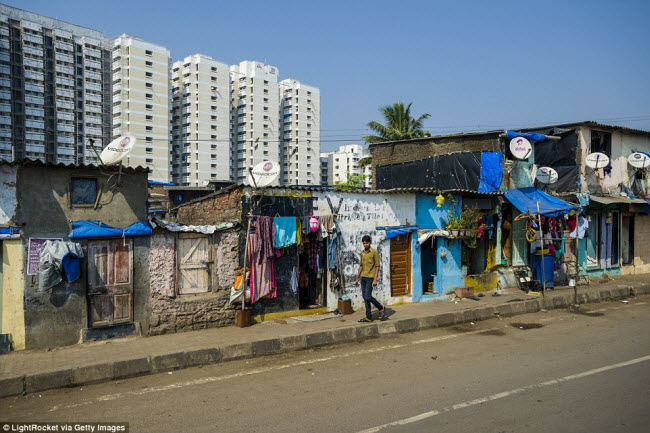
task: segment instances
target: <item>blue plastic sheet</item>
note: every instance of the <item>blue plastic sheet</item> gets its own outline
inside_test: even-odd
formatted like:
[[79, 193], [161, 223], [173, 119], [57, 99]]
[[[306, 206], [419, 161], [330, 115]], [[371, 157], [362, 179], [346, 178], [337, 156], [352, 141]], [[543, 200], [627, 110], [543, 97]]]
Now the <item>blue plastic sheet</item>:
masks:
[[107, 238], [105, 237], [123, 237], [148, 236], [152, 234], [151, 226], [146, 222], [137, 222], [124, 229], [115, 228], [93, 220], [83, 220], [79, 221], [71, 221], [72, 230], [69, 235], [69, 239]]
[[407, 225], [403, 226], [378, 227], [377, 226], [377, 230], [385, 230], [386, 234], [385, 239], [389, 239], [393, 238], [413, 232], [419, 230], [419, 227], [414, 225]]
[[539, 213], [544, 216], [551, 217], [556, 217], [562, 214], [570, 212], [572, 210], [580, 208], [580, 206], [566, 202], [555, 197], [551, 196], [536, 188], [532, 187], [513, 189], [507, 190], [505, 196], [520, 212], [538, 214], [538, 203], [539, 205]]
[[508, 130], [507, 132], [506, 130], [507, 136], [507, 138], [510, 139], [517, 137], [523, 137], [529, 140], [536, 141], [543, 141], [547, 139], [546, 135], [533, 132], [528, 132], [522, 133]]
[[502, 165], [502, 152], [482, 152], [481, 155], [480, 182], [478, 188], [478, 192], [494, 192], [499, 190], [501, 184], [503, 172]]
[[10, 227], [0, 227], [0, 235], [8, 235], [19, 234], [20, 228], [18, 227], [8, 226]]

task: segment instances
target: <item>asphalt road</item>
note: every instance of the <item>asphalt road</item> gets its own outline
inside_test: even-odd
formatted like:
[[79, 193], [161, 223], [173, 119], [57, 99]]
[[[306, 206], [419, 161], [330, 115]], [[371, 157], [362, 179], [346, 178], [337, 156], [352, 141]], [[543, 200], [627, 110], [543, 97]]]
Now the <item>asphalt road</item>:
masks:
[[558, 310], [377, 339], [365, 342], [178, 371], [114, 382], [0, 400], [0, 421], [129, 422], [131, 432], [447, 432], [648, 432], [650, 423], [650, 301], [644, 298], [622, 302], [593, 304], [578, 311]]

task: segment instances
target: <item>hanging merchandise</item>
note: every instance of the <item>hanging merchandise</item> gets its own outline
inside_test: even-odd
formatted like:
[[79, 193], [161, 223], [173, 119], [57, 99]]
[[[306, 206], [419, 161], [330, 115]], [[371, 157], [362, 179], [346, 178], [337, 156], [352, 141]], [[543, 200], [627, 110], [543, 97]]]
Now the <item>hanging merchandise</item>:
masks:
[[296, 242], [298, 247], [300, 247], [302, 244], [302, 231], [301, 222], [299, 218], [296, 218]]
[[335, 224], [334, 221], [334, 216], [332, 215], [327, 215], [319, 217], [319, 220], [322, 226], [323, 233], [323, 237], [326, 237], [327, 234], [331, 233], [333, 229]]
[[484, 218], [484, 228], [488, 235], [488, 239], [492, 240], [495, 227], [494, 222], [493, 216], [489, 215]]
[[309, 264], [309, 268], [312, 270], [317, 269], [318, 255], [321, 246], [321, 242], [315, 234], [310, 239], [310, 247], [308, 259]]
[[297, 243], [297, 217], [274, 217], [275, 233], [275, 248], [284, 248], [293, 245]]
[[482, 217], [480, 218], [479, 218], [477, 226], [477, 238], [479, 238], [480, 239], [484, 233], [485, 229], [484, 224], [484, 218]]
[[302, 236], [304, 237], [311, 233], [310, 226], [310, 218], [305, 216], [303, 217], [299, 217], [301, 228]]

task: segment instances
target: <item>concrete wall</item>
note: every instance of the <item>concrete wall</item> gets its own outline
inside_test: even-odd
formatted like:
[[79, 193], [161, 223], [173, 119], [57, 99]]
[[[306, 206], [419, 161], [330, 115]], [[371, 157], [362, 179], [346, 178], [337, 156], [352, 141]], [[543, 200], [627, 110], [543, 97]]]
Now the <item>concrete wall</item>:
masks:
[[0, 295], [2, 298], [2, 310], [0, 326], [0, 333], [11, 334], [14, 350], [18, 350], [25, 349], [25, 317], [23, 303], [24, 271], [22, 242], [19, 238], [14, 240], [4, 240], [0, 241], [2, 264], [0, 275], [2, 292]]
[[4, 165], [0, 165], [0, 225], [9, 225], [16, 224], [12, 221], [14, 220], [18, 203], [16, 194], [17, 176], [17, 167], [13, 167]]
[[[105, 175], [94, 169], [63, 169], [59, 167], [19, 166], [17, 179], [18, 185], [16, 223], [21, 225], [23, 260], [26, 269], [28, 241], [29, 237], [58, 238], [69, 240], [70, 220], [93, 219], [115, 227], [124, 228], [133, 223], [146, 218], [147, 184], [147, 172], [127, 172], [122, 174], [120, 187], [114, 187], [116, 178], [109, 179], [112, 169]], [[81, 277], [73, 283], [63, 282], [45, 292], [38, 291], [38, 275], [24, 276], [24, 301], [25, 345], [27, 349], [49, 348], [73, 344], [80, 340], [82, 330], [88, 328], [88, 312], [86, 283], [87, 273], [87, 259], [83, 259]], [[89, 176], [97, 178], [102, 191], [99, 208], [72, 208], [69, 203], [68, 188], [72, 177]], [[144, 249], [148, 248], [147, 240], [135, 239], [134, 247], [134, 320], [142, 320], [145, 304], [140, 304], [139, 292], [148, 286], [148, 264], [141, 259]], [[81, 246], [86, 249], [87, 241], [80, 241]]]
[[[353, 286], [359, 266], [360, 254], [362, 247], [361, 238], [365, 235], [370, 235], [372, 239], [372, 246], [378, 250], [381, 262], [378, 280], [378, 287], [373, 293], [379, 302], [394, 304], [411, 301], [412, 296], [402, 297], [391, 297], [389, 268], [390, 264], [390, 241], [384, 240], [385, 232], [376, 230], [376, 227], [394, 226], [409, 224], [415, 224], [415, 194], [366, 194], [335, 192], [314, 192], [315, 204], [314, 215], [330, 215], [331, 213], [327, 200], [328, 196], [334, 207], [338, 205], [340, 198], [343, 198], [338, 218], [343, 236], [341, 250], [341, 259], [344, 272], [345, 288], [345, 293], [350, 296], [354, 308], [359, 309], [364, 307], [360, 286]], [[327, 294], [327, 301], [328, 309], [333, 310], [337, 305], [337, 294], [328, 289]], [[419, 257], [412, 261], [412, 268], [416, 262], [419, 275]], [[410, 286], [414, 287], [416, 283], [412, 280]]]
[[638, 213], [634, 215], [634, 254], [633, 263], [630, 265], [624, 265], [622, 268], [622, 273], [627, 275], [636, 274], [650, 273], [650, 215]]
[[176, 234], [159, 229], [150, 239], [151, 243], [148, 260], [150, 265], [151, 282], [149, 315], [146, 331], [143, 327], [144, 334], [153, 335], [186, 331], [231, 325], [234, 321], [234, 312], [236, 307], [229, 304], [230, 288], [233, 284], [237, 267], [239, 232], [235, 230], [218, 232], [209, 237], [213, 262], [210, 266], [210, 284], [207, 293], [192, 295], [177, 295], [175, 290], [177, 269], [176, 250]]

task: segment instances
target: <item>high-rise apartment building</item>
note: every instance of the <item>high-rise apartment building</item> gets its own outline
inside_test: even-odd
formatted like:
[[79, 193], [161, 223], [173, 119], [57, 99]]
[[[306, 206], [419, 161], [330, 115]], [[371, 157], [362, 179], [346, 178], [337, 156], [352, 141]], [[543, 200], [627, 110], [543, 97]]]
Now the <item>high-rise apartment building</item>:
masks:
[[99, 151], [108, 143], [110, 136], [110, 107], [111, 101], [110, 58], [110, 40], [100, 32], [5, 5], [0, 5], [0, 159], [13, 160], [28, 158], [51, 162], [74, 163], [97, 163], [96, 153], [89, 147], [92, 142]]
[[280, 163], [279, 117], [280, 103], [280, 93], [278, 83], [278, 68], [260, 62], [252, 61], [244, 61], [237, 65], [230, 66], [231, 90], [231, 164], [232, 170], [231, 179], [237, 183], [248, 184], [248, 169], [263, 161], [272, 161]]
[[369, 166], [362, 168], [359, 167], [359, 160], [365, 156], [362, 145], [359, 144], [341, 145], [337, 151], [333, 151], [320, 154], [321, 157], [328, 159], [327, 168], [328, 180], [327, 185], [333, 185], [347, 181], [348, 176], [358, 174], [368, 174]]
[[210, 181], [229, 181], [231, 176], [230, 129], [230, 74], [228, 65], [201, 54], [196, 54], [174, 63], [172, 67], [172, 182], [185, 186], [201, 186]]
[[280, 159], [282, 170], [281, 174], [282, 184], [287, 185], [317, 185], [321, 184], [320, 175], [320, 90], [314, 86], [310, 86], [293, 79], [285, 79], [280, 82], [281, 100], [281, 136]]
[[128, 134], [133, 135], [137, 140], [137, 145], [129, 156], [127, 163], [132, 166], [145, 166], [153, 170], [149, 178], [153, 180], [167, 182], [170, 174], [170, 136], [169, 107], [170, 53], [165, 47], [144, 41], [132, 35], [124, 34], [114, 40], [112, 49], [113, 97], [113, 127], [112, 134], [113, 138]]

